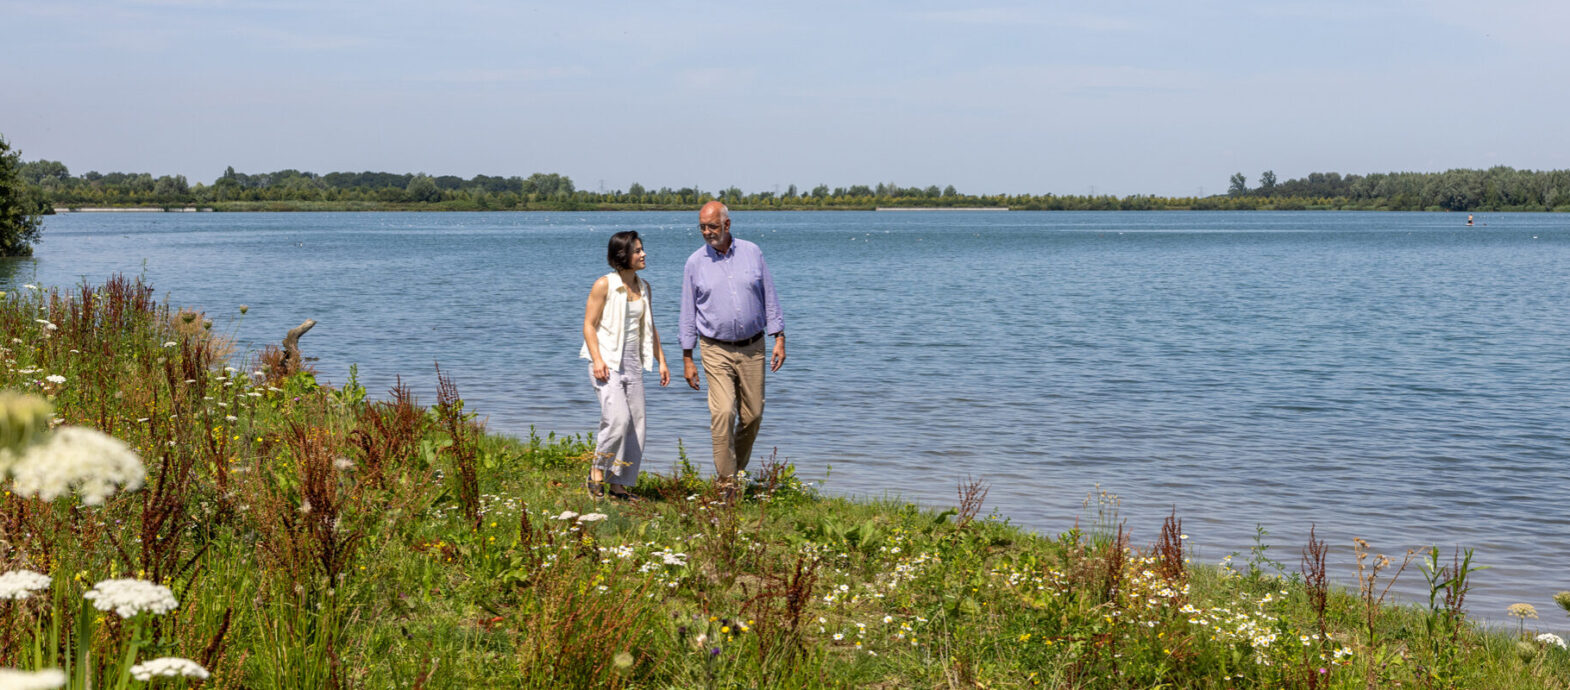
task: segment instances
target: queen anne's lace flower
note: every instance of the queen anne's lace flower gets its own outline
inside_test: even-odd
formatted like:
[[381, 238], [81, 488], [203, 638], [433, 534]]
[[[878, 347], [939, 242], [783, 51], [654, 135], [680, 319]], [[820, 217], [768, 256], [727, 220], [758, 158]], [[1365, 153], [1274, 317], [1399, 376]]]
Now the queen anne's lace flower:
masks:
[[551, 519], [566, 521], [578, 517], [579, 514], [573, 511], [565, 511]]
[[580, 522], [592, 522], [604, 520], [608, 517], [606, 514], [600, 513], [589, 513], [578, 516], [577, 521]]
[[132, 491], [142, 485], [145, 471], [139, 457], [122, 441], [96, 430], [80, 427], [63, 427], [56, 430], [41, 443], [29, 448], [11, 467], [16, 493], [50, 501], [74, 488], [85, 505], [99, 505], [119, 487]]
[[92, 601], [95, 608], [102, 611], [113, 611], [122, 618], [130, 618], [142, 612], [150, 612], [156, 614], [165, 614], [177, 607], [178, 603], [169, 588], [143, 580], [131, 579], [104, 580], [83, 595], [85, 599]]
[[29, 598], [35, 592], [47, 590], [51, 583], [51, 577], [29, 570], [18, 570], [0, 574], [0, 600], [17, 600]]
[[1537, 619], [1538, 617], [1535, 607], [1527, 603], [1517, 603], [1507, 606], [1507, 615], [1525, 620], [1526, 619]]
[[210, 673], [199, 664], [189, 659], [174, 657], [162, 657], [135, 665], [130, 668], [130, 672], [133, 677], [140, 681], [146, 682], [155, 677], [177, 677], [182, 676], [190, 678], [207, 679]]
[[25, 671], [13, 669], [0, 669], [0, 687], [9, 690], [51, 690], [64, 686], [67, 678], [64, 672], [58, 669], [50, 669], [38, 671]]
[[1557, 635], [1550, 633], [1543, 633], [1536, 636], [1536, 641], [1545, 645], [1552, 645], [1562, 649], [1566, 649], [1567, 645], [1566, 641]]

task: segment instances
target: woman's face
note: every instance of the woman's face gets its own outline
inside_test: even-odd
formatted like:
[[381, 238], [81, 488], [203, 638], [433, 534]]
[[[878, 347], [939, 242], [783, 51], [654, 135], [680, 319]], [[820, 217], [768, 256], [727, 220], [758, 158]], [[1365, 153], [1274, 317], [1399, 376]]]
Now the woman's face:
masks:
[[646, 254], [641, 240], [635, 240], [632, 248], [631, 257], [631, 268], [636, 271], [646, 269]]

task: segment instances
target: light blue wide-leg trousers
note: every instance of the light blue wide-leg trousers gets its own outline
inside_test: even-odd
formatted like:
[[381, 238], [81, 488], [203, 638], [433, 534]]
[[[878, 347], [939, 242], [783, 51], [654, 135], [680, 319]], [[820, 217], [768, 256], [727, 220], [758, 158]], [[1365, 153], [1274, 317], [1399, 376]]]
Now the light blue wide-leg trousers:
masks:
[[601, 417], [596, 437], [596, 454], [593, 467], [603, 470], [609, 483], [624, 486], [635, 486], [641, 464], [645, 438], [645, 399], [641, 356], [636, 342], [624, 346], [620, 371], [612, 367], [608, 380], [603, 382], [593, 378], [591, 369], [591, 380], [598, 395], [601, 409]]

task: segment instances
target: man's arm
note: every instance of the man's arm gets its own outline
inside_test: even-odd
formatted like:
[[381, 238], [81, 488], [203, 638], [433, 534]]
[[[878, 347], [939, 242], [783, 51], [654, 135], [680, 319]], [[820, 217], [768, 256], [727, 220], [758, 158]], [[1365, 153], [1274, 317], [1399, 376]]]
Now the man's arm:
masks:
[[693, 350], [697, 344], [698, 335], [696, 325], [696, 298], [693, 268], [690, 262], [684, 268], [679, 321], [678, 336], [683, 358], [683, 376], [693, 390], [700, 390], [698, 371], [693, 359]]
[[760, 251], [759, 258], [766, 326], [764, 331], [769, 334], [782, 334], [785, 330], [783, 315], [779, 303], [777, 294], [771, 273]]
[[771, 359], [770, 371], [776, 371], [783, 366], [786, 359], [786, 352], [783, 313], [779, 305], [777, 294], [770, 271], [760, 252], [759, 261], [764, 297], [765, 321], [766, 321], [765, 332], [776, 336]]
[[688, 353], [697, 346], [698, 334], [696, 324], [696, 294], [694, 269], [690, 262], [684, 267], [680, 306], [678, 332], [678, 342], [684, 353]]

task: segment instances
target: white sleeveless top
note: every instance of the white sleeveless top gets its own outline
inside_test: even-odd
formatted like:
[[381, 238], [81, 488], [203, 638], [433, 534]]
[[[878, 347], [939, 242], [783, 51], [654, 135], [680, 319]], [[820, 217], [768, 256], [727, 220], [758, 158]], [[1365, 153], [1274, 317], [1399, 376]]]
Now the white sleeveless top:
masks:
[[623, 331], [625, 333], [624, 348], [628, 346], [638, 347], [642, 332], [641, 323], [643, 314], [646, 310], [644, 299], [632, 300], [629, 297]]
[[[652, 372], [654, 361], [654, 331], [652, 309], [649, 305], [652, 296], [649, 284], [639, 278], [642, 296], [635, 307], [629, 304], [627, 288], [616, 271], [605, 276], [608, 282], [607, 297], [596, 334], [602, 359], [610, 368], [621, 371], [623, 348], [635, 341], [641, 343], [640, 351], [643, 368]], [[636, 321], [640, 326], [636, 331], [628, 327], [629, 312], [636, 307], [641, 312]], [[580, 358], [592, 360], [586, 340], [580, 348]]]

